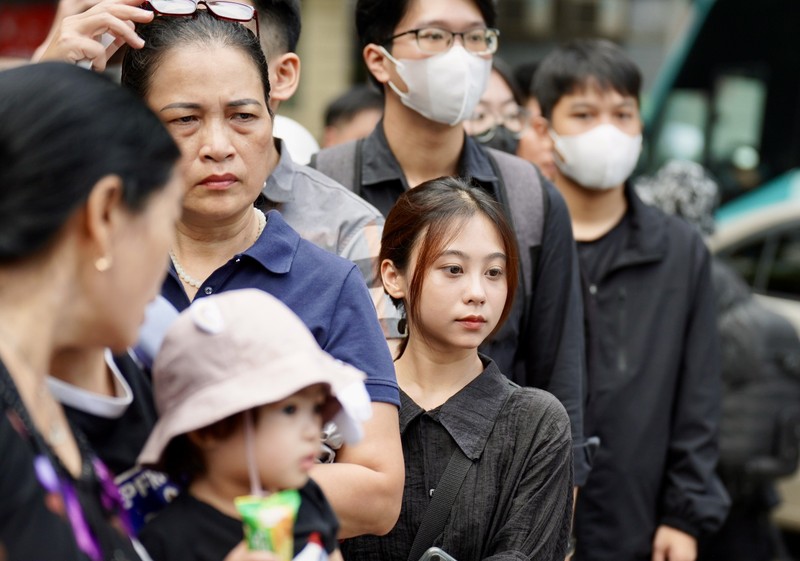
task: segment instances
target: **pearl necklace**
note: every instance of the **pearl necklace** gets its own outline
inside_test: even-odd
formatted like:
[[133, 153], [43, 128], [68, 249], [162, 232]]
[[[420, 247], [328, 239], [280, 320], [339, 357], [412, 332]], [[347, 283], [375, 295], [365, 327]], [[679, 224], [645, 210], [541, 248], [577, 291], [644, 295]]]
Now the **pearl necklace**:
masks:
[[[183, 269], [173, 251], [169, 251], [169, 255], [179, 277], [183, 282], [192, 287], [198, 289], [201, 287], [204, 281], [198, 280], [191, 276]], [[257, 208], [253, 207], [256, 217], [258, 223], [258, 227], [255, 239], [257, 241], [263, 232], [267, 222], [265, 214]]]

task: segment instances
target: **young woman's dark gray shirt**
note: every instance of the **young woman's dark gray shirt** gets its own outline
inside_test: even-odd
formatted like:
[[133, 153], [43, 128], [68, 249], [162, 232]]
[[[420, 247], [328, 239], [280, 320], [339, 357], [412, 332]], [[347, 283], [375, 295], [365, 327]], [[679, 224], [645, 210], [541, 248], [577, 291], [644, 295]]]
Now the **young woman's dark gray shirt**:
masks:
[[484, 372], [440, 407], [426, 412], [401, 391], [400, 423], [406, 472], [402, 511], [396, 527], [386, 537], [365, 536], [345, 541], [341, 549], [347, 561], [406, 561], [432, 493], [457, 446], [474, 462], [456, 499], [444, 530], [434, 543], [460, 561], [499, 560], [563, 560], [567, 548], [572, 508], [572, 455], [569, 419], [562, 405], [549, 393], [531, 388], [514, 388], [493, 362], [487, 360]]

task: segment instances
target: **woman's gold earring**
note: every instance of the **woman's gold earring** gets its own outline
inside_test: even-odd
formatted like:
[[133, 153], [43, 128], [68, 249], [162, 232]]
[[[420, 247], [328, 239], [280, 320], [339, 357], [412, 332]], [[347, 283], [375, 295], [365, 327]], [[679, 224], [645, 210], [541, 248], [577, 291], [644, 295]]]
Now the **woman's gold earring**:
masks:
[[104, 256], [99, 258], [95, 262], [95, 267], [97, 271], [102, 273], [108, 271], [112, 265], [112, 261], [111, 257]]

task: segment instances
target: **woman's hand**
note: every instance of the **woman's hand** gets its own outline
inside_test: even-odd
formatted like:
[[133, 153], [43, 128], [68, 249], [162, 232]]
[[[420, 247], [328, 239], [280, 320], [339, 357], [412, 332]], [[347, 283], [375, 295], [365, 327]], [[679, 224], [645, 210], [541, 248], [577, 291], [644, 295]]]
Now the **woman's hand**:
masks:
[[60, 23], [64, 18], [82, 13], [100, 2], [102, 0], [59, 0], [53, 27]]
[[695, 538], [684, 532], [668, 526], [662, 525], [657, 528], [653, 543], [653, 548], [652, 561], [695, 561], [697, 554], [697, 542]]
[[[94, 69], [101, 71], [105, 69], [108, 60], [119, 47], [126, 43], [133, 48], [142, 48], [145, 42], [134, 31], [135, 24], [151, 22], [155, 14], [151, 11], [140, 8], [141, 0], [103, 0], [83, 12], [67, 16], [56, 22], [47, 41], [40, 48], [34, 56], [34, 62], [53, 60], [77, 63], [85, 60], [89, 61]], [[114, 36], [114, 40], [107, 48], [97, 39], [104, 33]], [[83, 5], [90, 4], [95, 0], [72, 0], [73, 8]]]

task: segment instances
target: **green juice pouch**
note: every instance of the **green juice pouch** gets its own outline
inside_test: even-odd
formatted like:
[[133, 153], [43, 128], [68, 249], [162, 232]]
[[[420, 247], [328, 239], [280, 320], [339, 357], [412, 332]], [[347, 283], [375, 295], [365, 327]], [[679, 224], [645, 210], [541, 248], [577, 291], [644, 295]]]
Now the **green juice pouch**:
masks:
[[292, 561], [294, 551], [294, 525], [301, 500], [298, 490], [287, 490], [274, 493], [267, 497], [247, 496], [237, 497], [234, 502], [243, 519], [244, 533], [250, 550], [256, 550], [269, 551], [277, 554], [282, 561]]

